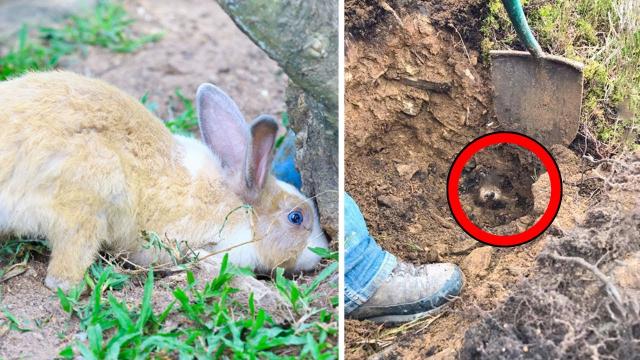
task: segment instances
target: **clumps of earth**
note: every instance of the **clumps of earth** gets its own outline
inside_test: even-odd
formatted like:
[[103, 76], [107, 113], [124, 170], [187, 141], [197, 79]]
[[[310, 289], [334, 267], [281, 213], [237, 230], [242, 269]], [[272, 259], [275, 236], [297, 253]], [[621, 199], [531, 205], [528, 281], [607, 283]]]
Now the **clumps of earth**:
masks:
[[640, 354], [640, 152], [607, 162], [604, 170], [596, 169], [595, 173], [602, 177], [608, 190], [603, 194], [599, 205], [589, 210], [581, 223], [571, 231], [548, 238], [545, 248], [536, 258], [536, 265], [529, 277], [520, 282], [504, 303], [495, 311], [467, 331], [460, 355], [461, 359], [498, 359], [529, 358], [536, 359], [569, 358], [583, 359], [604, 358], [616, 359], [631, 358]]
[[351, 35], [357, 38], [365, 38], [371, 35], [371, 31], [375, 31], [376, 24], [381, 23], [389, 13], [381, 6], [381, 2], [377, 0], [345, 0], [345, 14], [346, 28], [350, 30]]

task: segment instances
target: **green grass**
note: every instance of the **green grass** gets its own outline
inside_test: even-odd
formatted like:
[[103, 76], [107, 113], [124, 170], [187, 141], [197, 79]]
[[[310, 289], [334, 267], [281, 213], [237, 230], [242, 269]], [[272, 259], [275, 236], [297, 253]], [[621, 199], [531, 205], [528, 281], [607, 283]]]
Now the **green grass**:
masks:
[[29, 29], [25, 26], [21, 28], [15, 45], [0, 52], [0, 81], [20, 75], [28, 71], [43, 71], [55, 68], [62, 57], [82, 50], [87, 46], [97, 46], [106, 48], [116, 52], [131, 52], [135, 51], [147, 43], [159, 40], [162, 34], [154, 34], [138, 36], [134, 35], [130, 27], [134, 21], [127, 15], [125, 8], [118, 2], [108, 1], [99, 1], [92, 11], [82, 14], [71, 16], [66, 24], [60, 26], [46, 27], [40, 27], [37, 37], [31, 37]]
[[21, 332], [28, 332], [32, 330], [23, 325], [21, 321], [14, 315], [6, 309], [0, 306], [0, 312], [4, 316], [6, 320], [0, 322], [0, 333], [2, 333], [2, 327], [7, 327], [9, 330]]
[[[169, 98], [169, 114], [175, 114], [163, 122], [172, 133], [190, 137], [193, 136], [194, 131], [197, 131], [199, 125], [197, 115], [193, 101], [189, 98], [183, 95], [181, 89], [175, 89], [174, 96]], [[277, 150], [281, 145], [286, 137], [289, 124], [288, 114], [284, 111], [281, 116], [281, 122], [285, 129], [285, 133], [277, 138], [274, 146]], [[140, 98], [140, 102], [151, 112], [157, 114], [158, 107], [157, 103], [149, 100], [148, 91]], [[174, 102], [177, 98], [177, 104]]]
[[[137, 276], [119, 272], [111, 265], [116, 260], [105, 257], [93, 264], [86, 273], [81, 284], [68, 292], [57, 291], [61, 309], [80, 321], [78, 333], [82, 340], [76, 339], [60, 351], [59, 356], [66, 359], [81, 356], [86, 359], [155, 358], [320, 359], [336, 359], [338, 350], [336, 343], [338, 331], [336, 310], [339, 300], [337, 294], [327, 298], [327, 293], [335, 294], [336, 284], [332, 279], [338, 271], [337, 252], [316, 248], [311, 250], [330, 262], [312, 279], [294, 280], [284, 277], [284, 269], [276, 269], [273, 284], [282, 298], [287, 309], [286, 323], [279, 323], [267, 310], [257, 307], [251, 293], [247, 301], [241, 302], [232, 296], [237, 292], [230, 283], [235, 277], [254, 276], [250, 270], [238, 268], [228, 263], [228, 256], [224, 257], [218, 276], [200, 287], [189, 268], [199, 259], [188, 254], [176, 254], [175, 259], [186, 272], [186, 286], [178, 286], [172, 291], [173, 298], [169, 305], [158, 311], [153, 310], [154, 271], [150, 268], [146, 278], [143, 297], [133, 307], [116, 296]], [[0, 268], [6, 269], [17, 263], [24, 263], [37, 254], [47, 256], [46, 240], [14, 238], [0, 244]], [[40, 327], [37, 321], [22, 321], [0, 305], [0, 331], [32, 331], [34, 325]], [[166, 243], [155, 234], [147, 233], [148, 246], [173, 253], [180, 244]], [[61, 339], [67, 338], [63, 333]]]
[[106, 48], [116, 52], [123, 52], [127, 53], [134, 52], [147, 43], [158, 41], [162, 37], [160, 33], [138, 36], [133, 34], [130, 27], [134, 22], [128, 15], [125, 9], [120, 3], [111, 1], [99, 1], [93, 11], [85, 14], [71, 16], [65, 25], [61, 27], [40, 27], [40, 36], [50, 43], [52, 47], [65, 51], [74, 51], [78, 46], [85, 45], [96, 46]]
[[16, 45], [12, 48], [7, 50], [0, 58], [0, 81], [22, 74], [28, 71], [47, 70], [54, 68], [58, 63], [59, 59], [62, 54], [57, 53], [50, 48], [42, 45], [41, 43], [30, 38], [28, 28], [23, 25], [19, 32]]
[[[198, 128], [198, 120], [195, 108], [192, 100], [183, 95], [180, 89], [176, 89], [174, 93], [175, 97], [178, 101], [176, 105], [174, 98], [170, 97], [169, 102], [169, 113], [173, 114], [177, 111], [177, 115], [172, 116], [163, 122], [172, 133], [190, 137], [193, 136], [193, 132]], [[140, 98], [141, 103], [150, 111], [153, 113], [157, 113], [158, 103], [149, 101], [148, 92]]]
[[284, 134], [278, 137], [274, 145], [275, 149], [279, 149], [282, 144], [284, 141], [288, 133], [289, 125], [289, 117], [287, 112], [283, 112], [281, 116], [281, 121], [282, 125], [285, 129]]
[[190, 136], [194, 130], [198, 128], [198, 118], [193, 103], [193, 101], [183, 95], [180, 89], [175, 89], [175, 95], [179, 102], [182, 110], [178, 115], [166, 121], [165, 124], [169, 129], [173, 133]]
[[0, 283], [5, 279], [5, 275], [9, 275], [10, 272], [15, 271], [18, 273], [22, 273], [27, 269], [26, 264], [35, 254], [43, 255], [48, 253], [47, 245], [45, 240], [20, 237], [13, 237], [7, 240], [0, 240]]
[[[285, 325], [277, 324], [265, 310], [257, 308], [251, 294], [247, 303], [240, 303], [232, 298], [237, 290], [230, 286], [231, 279], [238, 276], [253, 276], [250, 271], [232, 266], [225, 255], [219, 275], [200, 289], [192, 272], [187, 271], [187, 286], [174, 289], [172, 302], [159, 312], [154, 311], [152, 302], [154, 283], [153, 271], [149, 271], [144, 288], [144, 294], [138, 306], [131, 307], [119, 300], [106, 288], [115, 274], [111, 268], [106, 268], [92, 286], [88, 301], [81, 301], [79, 295], [88, 283], [66, 294], [58, 290], [61, 307], [67, 312], [80, 320], [80, 327], [86, 334], [86, 339], [65, 347], [59, 354], [64, 358], [73, 358], [79, 355], [86, 359], [111, 359], [126, 358], [135, 359], [158, 358], [203, 359], [218, 358], [255, 359], [337, 359], [337, 346], [329, 340], [337, 337], [337, 326], [334, 312], [327, 309], [319, 309], [311, 306], [318, 286], [337, 270], [337, 262], [330, 263], [308, 286], [301, 286], [283, 276], [281, 268], [276, 272], [275, 285], [282, 295], [287, 300], [297, 318], [294, 323]], [[323, 254], [335, 259], [336, 253]], [[177, 318], [183, 325], [176, 325]], [[337, 297], [331, 300], [337, 305]]]
[[[0, 285], [6, 280], [12, 277], [22, 275], [28, 268], [27, 262], [37, 254], [42, 255], [48, 253], [46, 241], [39, 239], [34, 239], [13, 237], [9, 239], [0, 239]], [[0, 298], [0, 338], [6, 330], [24, 332], [31, 331], [24, 321], [20, 320], [2, 305]]]
[[[628, 149], [640, 148], [640, 70], [640, 25], [638, 8], [635, 15], [629, 10], [633, 0], [524, 0], [526, 14], [538, 40], [546, 52], [580, 61], [585, 63], [583, 105], [581, 120], [590, 134], [584, 134], [600, 141], [602, 155], [608, 155]], [[484, 39], [482, 45], [484, 56], [492, 49], [522, 48], [503, 8], [500, 0], [491, 0], [489, 4], [489, 13], [482, 28]], [[624, 11], [620, 10], [626, 5], [630, 7]]]

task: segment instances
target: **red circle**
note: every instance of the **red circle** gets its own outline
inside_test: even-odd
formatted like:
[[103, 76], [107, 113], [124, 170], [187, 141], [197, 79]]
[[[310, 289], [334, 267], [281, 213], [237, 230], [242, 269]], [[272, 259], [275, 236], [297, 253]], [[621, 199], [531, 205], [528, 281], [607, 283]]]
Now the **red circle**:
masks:
[[[450, 208], [455, 220], [467, 234], [479, 241], [490, 245], [504, 247], [520, 245], [530, 241], [542, 234], [552, 223], [559, 210], [562, 197], [562, 182], [560, 172], [557, 164], [549, 152], [537, 141], [525, 135], [514, 132], [495, 132], [479, 137], [470, 143], [458, 154], [451, 167], [447, 181], [447, 198]], [[496, 235], [483, 230], [474, 224], [467, 216], [462, 207], [458, 192], [458, 183], [465, 165], [477, 152], [489, 146], [502, 143], [508, 143], [520, 146], [532, 152], [539, 158], [549, 174], [551, 191], [549, 203], [545, 212], [533, 226], [520, 233], [508, 235]]]

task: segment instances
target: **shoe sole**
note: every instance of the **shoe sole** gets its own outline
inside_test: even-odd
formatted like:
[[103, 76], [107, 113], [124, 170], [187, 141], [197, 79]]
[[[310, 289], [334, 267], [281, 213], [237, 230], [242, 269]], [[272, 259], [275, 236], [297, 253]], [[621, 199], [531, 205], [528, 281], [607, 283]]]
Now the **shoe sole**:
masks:
[[[367, 320], [376, 323], [384, 324], [386, 326], [392, 326], [401, 324], [417, 320], [421, 318], [435, 315], [450, 307], [452, 303], [459, 299], [460, 294], [458, 294], [449, 301], [441, 306], [437, 308], [429, 310], [424, 312], [404, 315], [387, 315], [381, 316], [362, 319], [360, 320]], [[463, 272], [462, 274], [462, 280], [463, 286], [460, 288], [462, 289], [466, 283], [466, 278]]]
[[420, 319], [426, 317], [438, 314], [450, 306], [453, 301], [451, 301], [437, 308], [424, 312], [412, 314], [404, 315], [387, 315], [381, 316], [362, 319], [365, 320], [383, 324], [391, 326], [405, 323]]
[[[362, 321], [365, 320], [380, 324], [384, 324], [386, 326], [393, 326], [402, 324], [416, 320], [426, 317], [435, 315], [450, 307], [453, 302], [460, 298], [460, 293], [454, 297], [449, 301], [441, 306], [424, 312], [404, 315], [387, 315], [368, 318], [358, 319]], [[462, 283], [461, 292], [467, 282], [466, 277], [462, 271]]]

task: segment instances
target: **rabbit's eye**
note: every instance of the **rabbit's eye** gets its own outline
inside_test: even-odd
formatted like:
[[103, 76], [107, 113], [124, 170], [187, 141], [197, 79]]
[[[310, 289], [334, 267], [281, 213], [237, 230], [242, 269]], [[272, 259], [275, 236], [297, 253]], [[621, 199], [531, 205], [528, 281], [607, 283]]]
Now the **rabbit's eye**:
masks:
[[301, 211], [297, 210], [293, 210], [295, 211], [291, 211], [288, 215], [288, 218], [289, 222], [295, 225], [301, 225], [304, 219]]

